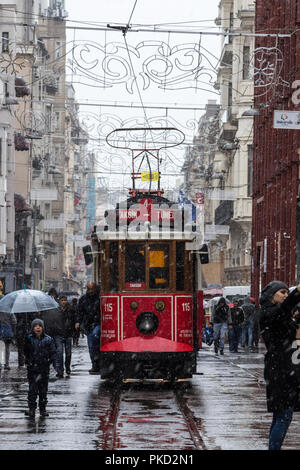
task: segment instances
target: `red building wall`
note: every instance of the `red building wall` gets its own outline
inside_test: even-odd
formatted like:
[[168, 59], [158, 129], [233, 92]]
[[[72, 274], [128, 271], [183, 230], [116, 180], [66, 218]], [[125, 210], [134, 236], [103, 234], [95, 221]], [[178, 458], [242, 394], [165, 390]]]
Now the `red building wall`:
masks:
[[[292, 98], [294, 90], [291, 86], [295, 80], [300, 80], [300, 0], [256, 0], [256, 33], [290, 33], [291, 37], [256, 37], [254, 88], [254, 107], [261, 110], [261, 115], [254, 118], [253, 200], [252, 257], [252, 294], [257, 298], [262, 287], [274, 279], [285, 281], [289, 285], [294, 285], [296, 281], [296, 224], [297, 202], [299, 190], [299, 150], [300, 146], [298, 130], [273, 129], [273, 118], [274, 110], [300, 110], [300, 106], [293, 103]], [[272, 77], [272, 67], [276, 72]]]

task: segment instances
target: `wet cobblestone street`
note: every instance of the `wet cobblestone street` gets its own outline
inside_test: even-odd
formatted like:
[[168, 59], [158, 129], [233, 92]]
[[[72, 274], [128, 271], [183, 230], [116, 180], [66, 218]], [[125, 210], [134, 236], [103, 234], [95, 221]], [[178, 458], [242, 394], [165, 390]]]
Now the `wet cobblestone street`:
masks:
[[[85, 339], [80, 338], [80, 347], [73, 349], [72, 372], [70, 378], [57, 379], [55, 371], [51, 369], [48, 398], [49, 418], [40, 418], [38, 412], [35, 419], [28, 419], [24, 413], [27, 407], [27, 393], [26, 368], [17, 369], [17, 354], [14, 349], [11, 354], [11, 371], [1, 371], [0, 390], [0, 450], [168, 450], [263, 450], [267, 448], [268, 432], [272, 414], [266, 412], [265, 391], [263, 379], [263, 347], [256, 353], [231, 354], [227, 351], [224, 356], [215, 356], [212, 348], [205, 345], [198, 355], [198, 372], [190, 382], [173, 387], [168, 384], [124, 384], [119, 388], [100, 379], [98, 375], [89, 375], [90, 363]], [[300, 415], [296, 413], [282, 449], [300, 449], [299, 439]]]

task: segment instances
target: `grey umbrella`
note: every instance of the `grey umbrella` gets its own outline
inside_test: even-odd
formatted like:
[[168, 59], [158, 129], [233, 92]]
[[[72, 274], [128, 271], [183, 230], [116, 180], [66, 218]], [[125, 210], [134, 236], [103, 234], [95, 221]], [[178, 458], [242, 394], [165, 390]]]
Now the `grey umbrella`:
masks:
[[54, 309], [59, 307], [56, 301], [50, 296], [42, 291], [30, 289], [14, 291], [4, 296], [0, 301], [0, 312], [15, 313], [22, 313], [37, 312]]

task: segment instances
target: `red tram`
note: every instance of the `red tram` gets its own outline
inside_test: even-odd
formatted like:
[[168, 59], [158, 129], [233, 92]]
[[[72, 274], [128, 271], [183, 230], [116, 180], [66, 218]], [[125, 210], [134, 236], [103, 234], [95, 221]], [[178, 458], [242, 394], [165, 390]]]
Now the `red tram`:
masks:
[[[163, 190], [143, 190], [135, 189], [134, 185], [125, 204], [117, 204], [116, 210], [106, 212], [106, 220], [113, 220], [112, 225], [98, 232], [96, 226], [92, 238], [93, 265], [94, 280], [100, 285], [101, 323], [100, 352], [100, 376], [105, 379], [157, 379], [171, 381], [191, 378], [196, 371], [196, 358], [201, 342], [203, 315], [203, 297], [201, 287], [200, 262], [207, 263], [208, 257], [203, 247], [199, 250], [192, 249], [196, 234], [186, 220], [191, 214], [162, 196]], [[180, 213], [180, 223], [175, 222]], [[133, 224], [135, 230], [129, 230]]]

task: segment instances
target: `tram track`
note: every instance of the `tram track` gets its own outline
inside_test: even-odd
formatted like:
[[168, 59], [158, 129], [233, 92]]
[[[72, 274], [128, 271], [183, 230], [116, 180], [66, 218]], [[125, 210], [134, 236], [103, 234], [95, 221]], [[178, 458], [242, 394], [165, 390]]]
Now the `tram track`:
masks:
[[[148, 385], [138, 384], [138, 388], [134, 388], [136, 384], [131, 384], [128, 390], [128, 384], [120, 384], [116, 385], [112, 392], [110, 399], [110, 405], [107, 414], [105, 428], [105, 435], [103, 441], [104, 445], [103, 450], [111, 450], [126, 449], [127, 443], [122, 441], [122, 434], [124, 426], [136, 424], [137, 426], [143, 423], [147, 426], [152, 425], [159, 429], [161, 422], [161, 436], [165, 436], [165, 428], [172, 432], [172, 427], [174, 426], [181, 429], [185, 428], [186, 434], [190, 437], [185, 440], [184, 447], [188, 449], [201, 450], [206, 450], [206, 446], [202, 437], [199, 422], [195, 417], [188, 405], [184, 392], [184, 384], [176, 384], [171, 388], [170, 384], [163, 384], [159, 385], [159, 400], [157, 397], [158, 392], [157, 388], [150, 390], [146, 390]], [[147, 443], [148, 433], [143, 427], [145, 434], [141, 433], [137, 434], [137, 438]], [[156, 396], [153, 400], [153, 392]], [[174, 450], [179, 448], [177, 444]], [[130, 394], [126, 393], [130, 389]], [[173, 400], [169, 400], [172, 395]], [[176, 434], [176, 428], [173, 433]]]
[[174, 390], [175, 399], [185, 421], [196, 450], [206, 450], [206, 448], [203, 439], [196, 423], [195, 417], [193, 413], [187, 405], [186, 400], [181, 390]]

